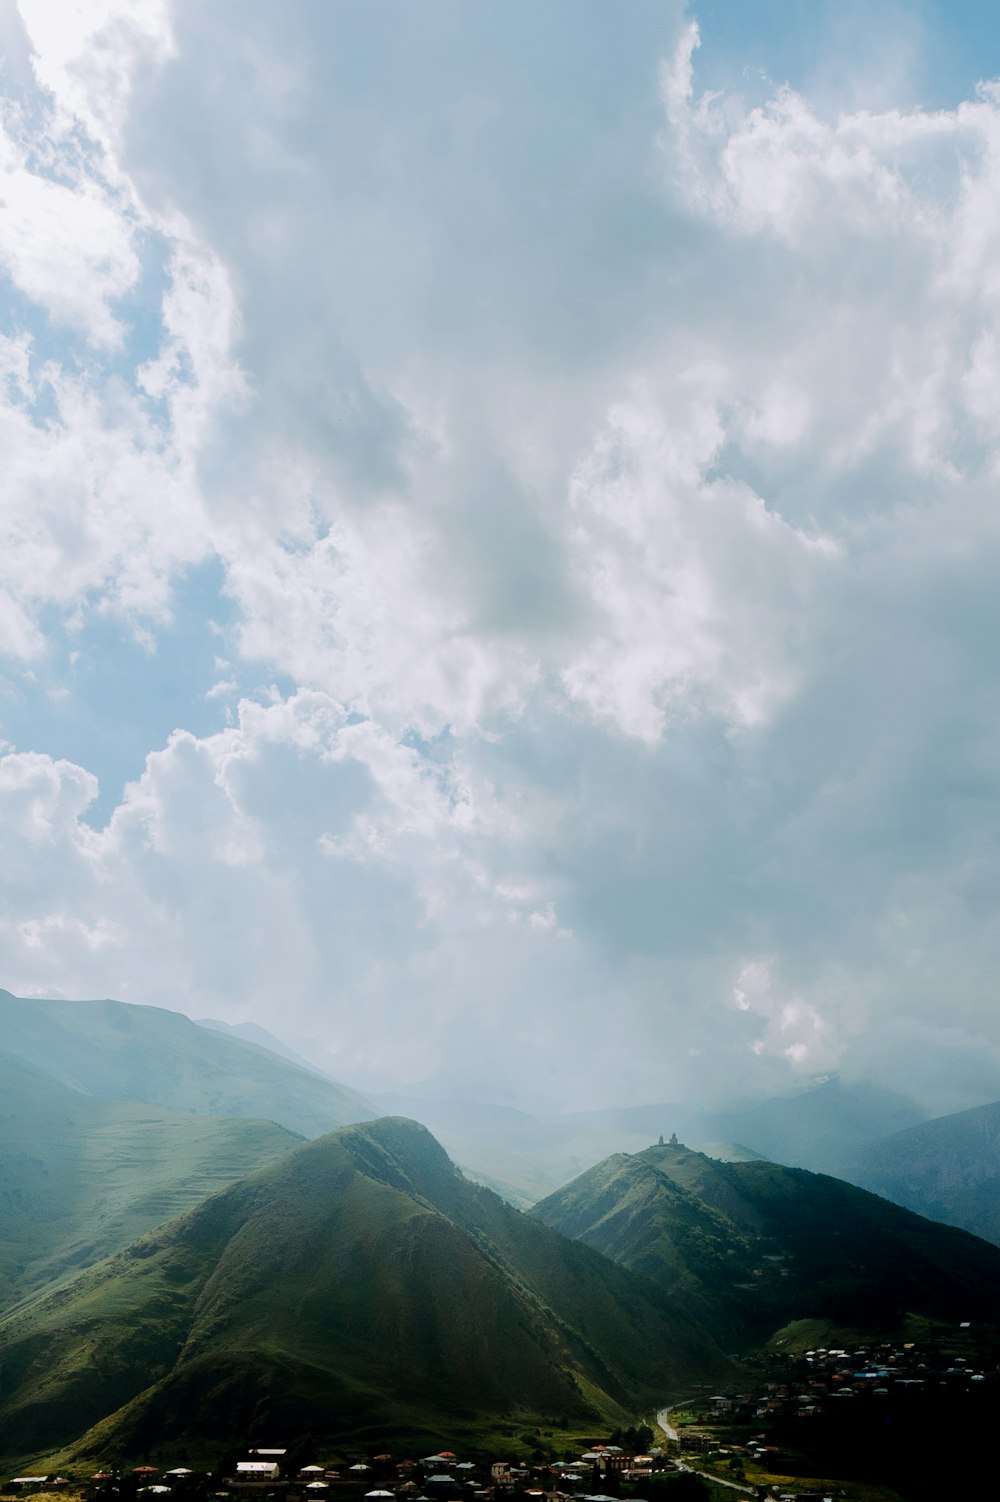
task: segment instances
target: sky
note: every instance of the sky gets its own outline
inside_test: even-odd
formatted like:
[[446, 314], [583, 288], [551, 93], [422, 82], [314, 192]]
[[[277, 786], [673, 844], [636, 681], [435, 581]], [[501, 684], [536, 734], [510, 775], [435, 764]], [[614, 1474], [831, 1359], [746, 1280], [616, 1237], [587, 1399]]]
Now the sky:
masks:
[[1000, 1098], [1000, 674], [1000, 17], [987, 3], [677, 0], [504, 0], [338, 0], [0, 0], [0, 984], [22, 996], [109, 997], [265, 1027], [356, 1088], [493, 1100], [536, 1110], [787, 1093], [831, 1072], [878, 1082], [941, 1112]]

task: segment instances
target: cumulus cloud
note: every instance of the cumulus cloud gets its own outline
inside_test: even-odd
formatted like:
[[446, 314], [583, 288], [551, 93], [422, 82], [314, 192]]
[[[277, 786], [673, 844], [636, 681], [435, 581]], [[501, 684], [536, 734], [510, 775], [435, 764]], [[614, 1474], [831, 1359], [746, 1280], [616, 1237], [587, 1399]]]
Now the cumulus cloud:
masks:
[[[178, 214], [166, 219], [148, 210], [115, 154], [117, 131], [107, 111], [124, 111], [140, 55], [169, 53], [160, 7], [79, 6], [65, 25], [64, 8], [37, 3], [22, 8], [35, 78], [0, 116], [0, 166], [4, 211], [0, 218], [0, 267], [8, 274], [12, 319], [0, 349], [0, 424], [5, 460], [0, 576], [8, 653], [19, 658], [37, 657], [45, 648], [39, 622], [54, 608], [71, 622], [94, 610], [117, 613], [138, 628], [169, 619], [172, 582], [211, 551], [196, 465], [214, 419], [241, 396], [242, 379], [232, 353], [237, 314], [223, 266]], [[142, 278], [155, 288], [152, 307], [138, 296]], [[140, 337], [139, 320], [152, 324], [156, 342]]]
[[56, 0], [19, 0], [18, 9], [31, 44], [33, 72], [67, 122], [82, 122], [91, 138], [112, 149], [118, 144], [135, 83], [143, 65], [162, 63], [173, 51], [168, 5], [162, 0], [80, 0], [69, 10]]
[[[290, 1026], [316, 1027], [316, 1005], [324, 1008], [330, 1059], [391, 1073], [421, 1060], [432, 1070], [439, 1060], [440, 1029], [453, 1023], [471, 1044], [471, 1025], [505, 1036], [508, 1067], [523, 1046], [519, 1023], [548, 1034], [530, 995], [504, 998], [499, 977], [483, 966], [486, 952], [507, 976], [527, 964], [526, 954], [551, 940], [552, 909], [539, 909], [533, 890], [499, 884], [482, 862], [482, 848], [516, 847], [518, 833], [507, 813], [471, 796], [455, 770], [433, 772], [417, 755], [369, 723], [352, 720], [327, 696], [305, 692], [266, 707], [244, 702], [237, 726], [201, 741], [181, 731], [156, 752], [103, 831], [95, 834], [79, 817], [96, 792], [93, 778], [78, 767], [33, 754], [11, 753], [0, 759], [0, 789], [15, 867], [32, 866], [34, 881], [8, 870], [4, 896], [7, 968], [18, 987], [28, 991], [80, 988], [197, 1009], [210, 997], [227, 1010], [251, 1007], [264, 1016], [280, 1005]], [[132, 950], [141, 937], [151, 971], [130, 977]], [[462, 956], [474, 934], [477, 953]]]
[[571, 479], [570, 503], [575, 524], [572, 536], [577, 572], [593, 603], [598, 629], [562, 674], [569, 693], [625, 733], [654, 742], [664, 736], [672, 714], [708, 713], [740, 727], [767, 722], [794, 687], [797, 669], [794, 626], [802, 616], [807, 588], [824, 588], [824, 563], [837, 559], [837, 546], [830, 538], [789, 527], [746, 483], [727, 475], [710, 475], [725, 439], [714, 370], [685, 370], [679, 391], [658, 392], [611, 410], [606, 428]]
[[997, 190], [1000, 105], [989, 87], [952, 110], [821, 108], [788, 85], [753, 103], [698, 88], [698, 28], [676, 8], [635, 6], [625, 27], [572, 5], [482, 13], [432, 4], [390, 40], [371, 9], [95, 5], [58, 34], [45, 5], [21, 6], [31, 67], [3, 127], [12, 206], [0, 255], [20, 310], [0, 345], [5, 482], [0, 617], [11, 667], [45, 676], [53, 610], [69, 632], [109, 615], [156, 646], [186, 569], [212, 558], [232, 617], [207, 693], [218, 728], [157, 741], [103, 829], [87, 823], [99, 770], [20, 744], [0, 760], [4, 810], [20, 864], [8, 867], [1, 952], [5, 985], [26, 991], [103, 992], [287, 1028], [362, 1082], [492, 1078], [491, 1089], [564, 1101], [686, 1095], [781, 1087], [838, 1066], [901, 1084], [900, 1057], [928, 1102], [1000, 1094], [1000, 1073], [967, 1064], [1000, 1047], [993, 1012], [997, 707], [990, 644], [997, 631]]
[[132, 226], [116, 204], [85, 178], [68, 185], [29, 169], [15, 140], [6, 131], [0, 139], [0, 187], [5, 205], [0, 242], [0, 264], [20, 291], [33, 302], [45, 308], [51, 319], [78, 327], [95, 344], [114, 345], [120, 341], [121, 329], [110, 304], [129, 291], [136, 281], [139, 263], [132, 244]]

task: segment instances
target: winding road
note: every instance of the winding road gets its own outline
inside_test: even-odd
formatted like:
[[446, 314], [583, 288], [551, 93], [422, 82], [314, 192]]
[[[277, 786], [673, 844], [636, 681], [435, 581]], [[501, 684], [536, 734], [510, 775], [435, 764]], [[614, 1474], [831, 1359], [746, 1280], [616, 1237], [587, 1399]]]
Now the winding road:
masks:
[[[731, 1489], [743, 1496], [752, 1498], [756, 1496], [756, 1490], [754, 1486], [725, 1479], [711, 1473], [700, 1471], [686, 1464], [678, 1456], [677, 1463], [679, 1469], [699, 1476], [708, 1481]], [[656, 1415], [656, 1423], [670, 1441], [679, 1443], [678, 1429], [669, 1422], [669, 1415], [674, 1409], [684, 1407], [685, 1403], [674, 1403], [659, 1410]]]

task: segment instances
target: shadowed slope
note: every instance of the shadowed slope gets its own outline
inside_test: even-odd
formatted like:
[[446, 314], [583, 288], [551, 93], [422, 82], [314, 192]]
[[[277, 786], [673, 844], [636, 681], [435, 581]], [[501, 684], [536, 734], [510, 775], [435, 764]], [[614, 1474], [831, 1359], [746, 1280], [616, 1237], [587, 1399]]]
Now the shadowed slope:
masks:
[[543, 1418], [618, 1421], [695, 1380], [711, 1380], [726, 1368], [715, 1346], [667, 1296], [581, 1245], [570, 1243], [461, 1176], [429, 1133], [412, 1122], [388, 1119], [342, 1131], [302, 1147], [76, 1280], [0, 1323], [4, 1399], [0, 1408], [0, 1452], [27, 1455], [71, 1443], [95, 1424], [82, 1449], [135, 1453], [162, 1439], [211, 1439], [250, 1432], [255, 1424], [332, 1438], [362, 1429], [433, 1436], [436, 1426], [471, 1425], [514, 1411]]
[[791, 1321], [812, 1317], [871, 1331], [895, 1328], [907, 1312], [943, 1319], [1000, 1320], [1000, 1252], [978, 1239], [933, 1223], [836, 1179], [770, 1163], [719, 1163], [682, 1147], [664, 1146], [608, 1159], [539, 1204], [533, 1213], [545, 1223], [656, 1279], [665, 1289], [684, 1295], [721, 1341], [747, 1346], [759, 1343]]
[[873, 1144], [860, 1156], [850, 1178], [863, 1186], [918, 1213], [969, 1231], [1000, 1246], [1000, 1101], [928, 1121]]

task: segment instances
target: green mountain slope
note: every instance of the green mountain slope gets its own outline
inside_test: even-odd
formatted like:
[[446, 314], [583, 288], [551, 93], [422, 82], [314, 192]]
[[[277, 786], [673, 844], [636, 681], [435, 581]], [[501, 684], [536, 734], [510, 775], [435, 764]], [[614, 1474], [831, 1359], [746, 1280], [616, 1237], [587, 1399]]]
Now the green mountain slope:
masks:
[[141, 1104], [102, 1102], [59, 1083], [27, 1063], [0, 1053], [0, 1311], [30, 1291], [104, 1257], [156, 1225], [192, 1207], [209, 1194], [296, 1146], [300, 1139], [270, 1121], [184, 1116]]
[[966, 1230], [1000, 1246], [1000, 1102], [934, 1119], [870, 1145], [859, 1157], [850, 1177], [853, 1181], [920, 1214]]
[[723, 1343], [747, 1347], [761, 1343], [793, 1320], [816, 1319], [871, 1332], [896, 1328], [907, 1313], [948, 1320], [1000, 1321], [1000, 1252], [975, 1237], [931, 1222], [839, 1180], [766, 1162], [717, 1162], [684, 1147], [667, 1146], [610, 1158], [539, 1204], [533, 1213], [547, 1225], [581, 1240], [686, 1299]]
[[207, 1445], [261, 1433], [334, 1439], [347, 1433], [423, 1437], [470, 1434], [506, 1414], [555, 1421], [615, 1422], [697, 1382], [722, 1376], [727, 1363], [674, 1300], [580, 1244], [569, 1242], [460, 1175], [428, 1132], [411, 1122], [385, 1118], [308, 1143], [56, 1291], [0, 1320], [0, 1454], [18, 1459], [76, 1443], [79, 1453], [138, 1454], [164, 1439]]
[[302, 1136], [315, 1137], [351, 1122], [374, 1118], [376, 1109], [356, 1093], [242, 1039], [202, 1028], [177, 1012], [110, 1001], [62, 1001], [19, 999], [0, 989], [0, 1040], [3, 1050], [63, 1084], [103, 1100], [141, 1101], [177, 1112], [271, 1120]]

